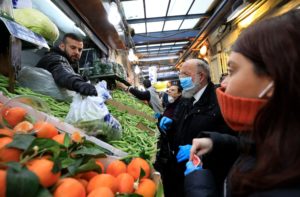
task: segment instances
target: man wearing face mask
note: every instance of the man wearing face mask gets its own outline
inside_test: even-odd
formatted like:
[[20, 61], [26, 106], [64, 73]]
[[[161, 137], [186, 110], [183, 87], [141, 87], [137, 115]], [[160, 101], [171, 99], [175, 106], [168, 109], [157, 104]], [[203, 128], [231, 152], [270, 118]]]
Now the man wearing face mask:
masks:
[[48, 53], [37, 63], [36, 67], [42, 68], [47, 70], [51, 73], [53, 77], [55, 82], [59, 87], [78, 92], [82, 95], [89, 96], [97, 96], [97, 92], [95, 87], [87, 82], [78, 74], [77, 74], [79, 66], [78, 62], [81, 56], [83, 47], [83, 42], [81, 38], [75, 34], [71, 33], [67, 33], [63, 38], [62, 42], [60, 43], [58, 47], [55, 47]]
[[[174, 162], [174, 167], [173, 171], [176, 175], [176, 183], [173, 187], [176, 191], [177, 196], [184, 196], [183, 191], [183, 187], [185, 164], [189, 157], [189, 153], [193, 138], [194, 138], [204, 131], [212, 131], [228, 133], [230, 130], [222, 117], [215, 93], [215, 85], [210, 81], [209, 65], [205, 60], [199, 59], [191, 59], [184, 62], [180, 70], [180, 83], [183, 89], [182, 96], [183, 97], [177, 109], [173, 118], [163, 117], [160, 122], [160, 129], [167, 133], [171, 130], [175, 130], [174, 137], [174, 141], [171, 146], [177, 161]], [[226, 175], [222, 173], [222, 168], [218, 167], [216, 163], [205, 163], [208, 165], [202, 167], [205, 168], [207, 167], [212, 168], [217, 180], [221, 183], [223, 182]]]

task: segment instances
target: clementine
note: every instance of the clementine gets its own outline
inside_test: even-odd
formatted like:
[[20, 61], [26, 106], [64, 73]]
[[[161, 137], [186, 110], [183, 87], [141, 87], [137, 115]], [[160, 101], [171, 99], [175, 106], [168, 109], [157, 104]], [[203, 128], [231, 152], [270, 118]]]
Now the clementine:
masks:
[[6, 162], [13, 161], [18, 162], [20, 160], [21, 150], [14, 148], [9, 148], [5, 147], [5, 146], [13, 141], [13, 139], [9, 137], [3, 137], [1, 138], [0, 139], [0, 162]]
[[84, 186], [77, 180], [73, 178], [64, 178], [60, 180], [59, 180], [57, 184], [57, 186], [54, 192], [54, 197], [86, 197], [86, 192]]
[[127, 172], [134, 177], [135, 181], [136, 180], [140, 177], [141, 169], [142, 168], [144, 170], [145, 174], [146, 175], [142, 177], [144, 178], [148, 178], [150, 175], [150, 166], [147, 161], [141, 158], [133, 158], [129, 164], [128, 164], [127, 168]]
[[107, 167], [106, 172], [108, 174], [114, 175], [113, 176], [117, 177], [119, 174], [124, 173], [126, 172], [127, 168], [126, 164], [122, 161], [118, 160], [116, 160], [112, 161]]
[[61, 173], [62, 172], [58, 172], [54, 174], [52, 171], [54, 164], [53, 162], [47, 159], [43, 158], [39, 158], [31, 160], [26, 164], [26, 165], [28, 169], [38, 176], [41, 186], [48, 187], [54, 184], [59, 180]]
[[156, 186], [154, 182], [150, 179], [145, 178], [145, 179], [140, 180], [140, 182], [137, 189], [136, 189], [135, 193], [136, 193], [143, 196], [144, 197], [154, 197], [156, 190]]
[[134, 191], [134, 179], [130, 174], [126, 173], [122, 173], [117, 176], [117, 192], [122, 193], [130, 194], [131, 193]]
[[115, 193], [117, 189], [116, 180], [117, 179], [113, 176], [109, 174], [99, 174], [91, 179], [88, 185], [87, 189], [88, 193], [89, 193], [95, 189], [101, 187], [108, 187]]

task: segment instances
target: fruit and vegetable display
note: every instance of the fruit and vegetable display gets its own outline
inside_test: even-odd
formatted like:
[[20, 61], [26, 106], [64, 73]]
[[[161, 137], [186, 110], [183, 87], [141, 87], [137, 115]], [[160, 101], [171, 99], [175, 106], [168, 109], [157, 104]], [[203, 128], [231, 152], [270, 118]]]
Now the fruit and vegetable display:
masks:
[[[121, 139], [112, 141], [108, 141], [108, 143], [121, 150], [128, 153], [129, 155], [142, 157], [150, 161], [154, 160], [157, 150], [157, 145], [158, 133], [156, 130], [156, 123], [137, 115], [130, 114], [114, 106], [108, 104], [107, 106], [111, 114], [118, 119], [122, 126], [123, 130]], [[0, 90], [5, 95], [11, 98], [20, 95], [29, 95], [37, 97], [46, 102], [50, 110], [52, 115], [61, 119], [63, 121], [70, 109], [70, 103], [66, 102], [61, 102], [54, 99], [50, 97], [34, 92], [27, 88], [21, 87], [16, 85], [15, 89], [15, 93], [11, 93], [6, 89], [8, 86], [8, 79], [2, 75], [0, 75]], [[150, 116], [154, 113], [151, 108], [128, 94], [119, 90], [115, 90], [111, 93], [113, 98], [113, 99], [123, 104], [144, 112]], [[146, 131], [137, 127], [138, 123], [141, 123], [154, 132]]]
[[6, 96], [10, 98], [20, 95], [34, 96], [39, 98], [45, 102], [48, 106], [50, 108], [51, 114], [52, 115], [62, 120], [65, 118], [69, 111], [70, 107], [70, 102], [58, 101], [53, 98], [49, 96], [34, 92], [31, 89], [22, 87], [17, 84], [15, 87], [15, 92], [13, 93], [9, 92], [7, 89], [9, 85], [9, 81], [8, 78], [0, 74], [0, 91]]
[[5, 106], [1, 106], [1, 116], [5, 126], [0, 131], [0, 197], [5, 196], [33, 196], [42, 197], [46, 196], [65, 197], [121, 196], [162, 196], [161, 184], [154, 182], [151, 175], [152, 171], [151, 167], [147, 161], [139, 157], [127, 157], [123, 159], [107, 157], [108, 151], [85, 139], [78, 131], [74, 131], [70, 134], [61, 131], [52, 124], [44, 121], [38, 121], [33, 117], [24, 108], [15, 106], [11, 107]]

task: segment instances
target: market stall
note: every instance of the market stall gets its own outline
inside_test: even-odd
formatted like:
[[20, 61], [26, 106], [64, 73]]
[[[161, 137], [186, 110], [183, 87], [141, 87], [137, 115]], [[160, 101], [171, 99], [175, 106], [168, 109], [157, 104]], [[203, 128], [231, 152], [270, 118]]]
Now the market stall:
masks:
[[[1, 156], [0, 179], [5, 181], [0, 183], [0, 196], [24, 196], [24, 194], [31, 196], [49, 195], [60, 196], [84, 196], [96, 189], [91, 180], [95, 182], [101, 181], [102, 174], [115, 182], [121, 172], [133, 178], [132, 185], [128, 190], [121, 190], [119, 184], [105, 185], [113, 195], [136, 193], [142, 195], [147, 195], [144, 188], [151, 188], [150, 196], [163, 196], [159, 175], [151, 166], [157, 151], [156, 145], [158, 134], [156, 129], [155, 120], [151, 118], [153, 112], [150, 108], [125, 93], [117, 91], [111, 92], [112, 98], [105, 103], [103, 98], [103, 106], [107, 106], [110, 113], [122, 124], [122, 136], [111, 139], [103, 136], [106, 127], [91, 129], [81, 124], [69, 124], [65, 122], [66, 118], [71, 110], [71, 101], [56, 99], [26, 87], [18, 81], [19, 71], [26, 67], [30, 70], [49, 47], [55, 45], [55, 40], [60, 38], [65, 33], [53, 20], [46, 11], [40, 8], [39, 11], [45, 15], [58, 29], [59, 35], [50, 38], [34, 29], [30, 30], [14, 20], [13, 18], [0, 18], [3, 23], [0, 29], [1, 35], [5, 32], [7, 36], [1, 36], [0, 65], [0, 102], [5, 106], [1, 108], [2, 120], [5, 124], [0, 130], [1, 154], [11, 150], [18, 153], [16, 157], [11, 160]], [[123, 46], [116, 33], [108, 27], [105, 31], [94, 26], [97, 21], [89, 21], [90, 16], [84, 7], [79, 5], [83, 2], [73, 1], [69, 4], [64, 1], [53, 1], [59, 7], [64, 9], [67, 14], [83, 30], [85, 39], [93, 51], [97, 51], [101, 56], [85, 57], [91, 61], [82, 63], [82, 73], [87, 72], [87, 76], [93, 83], [97, 83], [104, 79], [109, 82], [118, 80], [129, 85], [126, 70], [122, 64], [110, 59], [108, 63], [109, 51]], [[18, 96], [23, 96], [40, 100], [51, 109], [46, 112], [34, 108], [27, 111], [21, 108], [27, 105], [10, 102]], [[39, 130], [36, 116], [28, 112], [37, 111], [38, 116], [45, 113], [48, 120], [44, 123], [50, 126], [54, 132], [51, 136], [43, 136]], [[13, 125], [3, 116], [9, 114], [8, 111], [16, 108], [22, 111], [23, 116]], [[47, 172], [39, 172], [32, 170], [31, 165], [39, 166], [41, 161], [50, 165]], [[123, 162], [123, 169], [117, 174], [111, 173], [121, 169], [109, 170], [115, 161]], [[103, 14], [103, 6], [99, 0], [92, 9], [94, 9]], [[132, 165], [134, 169], [141, 165], [142, 170], [138, 170], [138, 174], [128, 175]], [[65, 181], [74, 184], [71, 188], [62, 189]], [[140, 158], [136, 164], [131, 164], [136, 158]], [[27, 78], [32, 84], [38, 81]], [[51, 179], [50, 183], [43, 182], [44, 179]], [[126, 110], [134, 106], [135, 110]], [[33, 5], [37, 6], [36, 1], [32, 1]], [[105, 56], [106, 62], [100, 61]], [[15, 161], [15, 166], [9, 163]], [[142, 181], [143, 176], [148, 181]], [[84, 185], [79, 187], [80, 181]], [[43, 177], [45, 173], [50, 176]], [[32, 36], [28, 39], [29, 32]], [[49, 131], [43, 131], [48, 135]], [[20, 115], [13, 115], [14, 118]], [[86, 63], [90, 63], [87, 68]]]

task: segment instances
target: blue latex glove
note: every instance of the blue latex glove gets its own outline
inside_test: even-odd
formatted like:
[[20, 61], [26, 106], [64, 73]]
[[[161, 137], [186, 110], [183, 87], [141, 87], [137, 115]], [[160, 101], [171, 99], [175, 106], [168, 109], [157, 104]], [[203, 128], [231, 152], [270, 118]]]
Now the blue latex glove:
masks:
[[186, 164], [186, 169], [184, 173], [185, 176], [196, 170], [202, 170], [202, 166], [200, 165], [196, 166], [191, 162], [193, 161], [188, 161]]
[[163, 116], [160, 121], [159, 126], [162, 131], [166, 133], [166, 132], [169, 128], [173, 121], [173, 120], [167, 117]]
[[180, 146], [179, 145], [179, 150], [176, 156], [177, 162], [181, 162], [189, 159], [190, 155], [190, 150], [192, 146], [193, 145], [186, 144], [188, 145]]
[[155, 112], [153, 116], [155, 119], [159, 119], [162, 115], [160, 113], [156, 112], [156, 114]]

